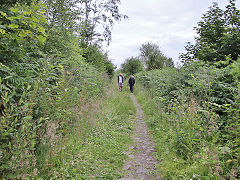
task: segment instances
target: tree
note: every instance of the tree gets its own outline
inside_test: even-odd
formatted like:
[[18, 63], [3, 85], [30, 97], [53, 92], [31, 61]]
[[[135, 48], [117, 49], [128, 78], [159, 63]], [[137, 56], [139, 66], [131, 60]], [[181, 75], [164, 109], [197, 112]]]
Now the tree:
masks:
[[44, 12], [40, 3], [32, 3], [31, 6], [21, 5], [23, 6], [17, 5], [7, 10], [0, 11], [0, 18], [1, 22], [0, 29], [0, 62], [2, 62], [6, 65], [11, 66], [15, 68], [17, 67], [15, 63], [21, 63], [26, 61], [26, 59], [30, 58], [37, 55], [39, 47], [45, 41], [46, 37], [46, 33], [44, 27], [46, 20], [44, 16]]
[[144, 44], [140, 47], [140, 55], [143, 63], [147, 70], [158, 69], [160, 69], [167, 66], [173, 66], [173, 62], [171, 58], [167, 58], [160, 50], [159, 46], [158, 45], [151, 42], [148, 42]]
[[[48, 34], [46, 42], [43, 49], [46, 54], [50, 54], [59, 57], [55, 59], [69, 57], [73, 54], [72, 50], [76, 48], [80, 49], [79, 40], [79, 35], [77, 32], [79, 24], [80, 16], [80, 11], [78, 5], [77, 7], [78, 0], [43, 0], [46, 6], [46, 14], [48, 23], [49, 24], [45, 27]], [[78, 44], [75, 43], [76, 39], [78, 42]], [[75, 48], [71, 45], [74, 44]]]
[[90, 45], [88, 44], [93, 44], [97, 42], [99, 43], [105, 40], [109, 44], [111, 40], [111, 31], [115, 20], [116, 21], [122, 21], [120, 20], [129, 18], [126, 15], [120, 14], [118, 6], [120, 4], [120, 0], [80, 0], [81, 6], [81, 7], [84, 12], [81, 17], [83, 21], [80, 27], [80, 30], [82, 38], [82, 43], [86, 46]]
[[[82, 29], [85, 22], [84, 16], [86, 15], [87, 19], [90, 18], [90, 14], [86, 9], [90, 8], [91, 5], [89, 0], [88, 1], [78, 0], [44, 0], [46, 7], [48, 21], [49, 25], [47, 27], [48, 36], [44, 48], [44, 52], [47, 54], [55, 57], [54, 60], [59, 61], [65, 65], [76, 64], [72, 60], [76, 61], [76, 59], [84, 59], [88, 63], [94, 66], [98, 71], [105, 72], [111, 77], [114, 71], [114, 67], [111, 62], [108, 58], [107, 53], [103, 52], [101, 48], [100, 44], [94, 43], [86, 43], [84, 42], [87, 37], [87, 33], [91, 33]], [[76, 58], [77, 55], [80, 58]]]
[[33, 0], [2, 0], [4, 1], [0, 1], [0, 9], [7, 9], [14, 6], [14, 5], [18, 3], [22, 4], [26, 4], [29, 5], [33, 2], [35, 1]]
[[139, 73], [137, 72], [143, 71], [143, 66], [139, 58], [137, 57], [132, 57], [127, 59], [126, 59], [124, 63], [121, 65], [122, 69], [123, 72], [129, 75]]
[[46, 15], [48, 20], [49, 28], [56, 27], [58, 27], [62, 29], [67, 29], [72, 31], [77, 32], [79, 28], [79, 24], [81, 19], [80, 17], [82, 13], [80, 8], [78, 6], [79, 0], [42, 0], [43, 2], [46, 6]]
[[113, 64], [110, 60], [106, 60], [105, 63], [105, 68], [106, 72], [110, 78], [112, 78], [114, 74], [114, 70], [115, 68]]
[[230, 63], [237, 60], [240, 53], [240, 11], [236, 9], [235, 0], [229, 0], [229, 5], [226, 6], [226, 10], [220, 9], [217, 3], [213, 3], [213, 6], [210, 7], [209, 11], [203, 15], [202, 20], [198, 23], [198, 27], [194, 27], [198, 35], [195, 39], [196, 43], [193, 45], [189, 43], [187, 45], [185, 48], [187, 53], [180, 55], [181, 60], [186, 63], [193, 60], [201, 60], [206, 62], [215, 63], [221, 61], [226, 61], [228, 56], [230, 56], [232, 60]]

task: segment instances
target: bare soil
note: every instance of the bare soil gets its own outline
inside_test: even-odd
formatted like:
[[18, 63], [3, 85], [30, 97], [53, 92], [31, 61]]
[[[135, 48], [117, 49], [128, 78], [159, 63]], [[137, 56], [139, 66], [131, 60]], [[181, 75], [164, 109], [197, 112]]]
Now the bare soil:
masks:
[[158, 162], [154, 156], [153, 154], [155, 151], [154, 146], [154, 142], [153, 144], [152, 139], [147, 130], [147, 127], [144, 121], [144, 114], [134, 95], [135, 94], [131, 94], [131, 98], [137, 110], [136, 114], [136, 123], [134, 128], [134, 132], [132, 137], [133, 139], [133, 143], [125, 154], [129, 157], [127, 161], [125, 163], [123, 169], [124, 169], [128, 172], [127, 173], [124, 178], [121, 178], [121, 180], [135, 180], [133, 179], [155, 180], [162, 179], [157, 176], [156, 169], [155, 167]]

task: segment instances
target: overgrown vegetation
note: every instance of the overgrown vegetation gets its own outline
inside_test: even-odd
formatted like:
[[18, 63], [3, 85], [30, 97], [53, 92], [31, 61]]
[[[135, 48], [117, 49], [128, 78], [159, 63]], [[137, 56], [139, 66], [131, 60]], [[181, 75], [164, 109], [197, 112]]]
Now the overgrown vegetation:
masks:
[[[76, 178], [89, 179], [93, 178], [114, 179], [122, 177], [121, 166], [125, 157], [123, 152], [130, 141], [130, 134], [132, 130], [131, 116], [136, 112], [126, 91], [117, 93], [117, 87], [113, 90], [107, 86], [114, 74], [114, 66], [109, 59], [107, 53], [103, 51], [101, 45], [103, 41], [110, 42], [111, 38], [111, 29], [115, 21], [119, 21], [128, 17], [118, 11], [119, 0], [75, 0], [67, 1], [45, 0], [41, 1], [35, 0], [9, 0], [0, 2], [0, 162], [0, 179], [19, 179], [50, 178], [61, 179]], [[158, 168], [164, 178], [182, 179], [238, 179], [240, 175], [239, 169], [240, 161], [239, 137], [240, 101], [240, 50], [240, 13], [235, 4], [236, 0], [229, 0], [229, 5], [222, 11], [215, 2], [196, 27], [197, 35], [195, 44], [186, 46], [187, 53], [181, 55], [183, 66], [178, 69], [174, 68], [172, 59], [165, 56], [160, 50], [158, 45], [150, 42], [143, 44], [140, 48], [140, 56], [127, 59], [122, 67], [125, 74], [135, 74], [137, 84], [142, 83], [143, 89], [136, 90], [138, 99], [142, 105], [147, 117], [147, 123], [153, 134], [157, 145], [157, 155], [160, 161]]]
[[[183, 178], [192, 178], [195, 176], [201, 179], [208, 178], [229, 178], [236, 179], [239, 175], [239, 130], [239, 76], [240, 60], [223, 69], [219, 69], [212, 66], [207, 66], [200, 62], [194, 63], [186, 67], [179, 70], [175, 69], [168, 69], [145, 72], [141, 73], [136, 76], [138, 82], [142, 82], [143, 86], [150, 91], [147, 96], [140, 92], [137, 96], [144, 110], [147, 115], [147, 122], [155, 137], [160, 163], [159, 167], [164, 177]], [[150, 101], [148, 96], [153, 97]]]
[[[45, 179], [51, 178], [58, 179], [73, 179], [71, 178], [80, 179], [118, 179], [123, 176], [123, 172], [121, 168], [123, 165], [123, 161], [126, 157], [126, 155], [122, 153], [127, 150], [128, 146], [131, 141], [131, 137], [133, 122], [136, 110], [131, 101], [129, 93], [126, 90], [121, 93], [116, 92], [118, 88], [114, 86], [108, 89], [107, 95], [102, 98], [92, 100], [79, 109], [77, 113], [78, 118], [74, 123], [73, 128], [67, 133], [66, 137], [59, 141], [48, 155], [41, 167], [37, 177]], [[40, 155], [43, 157], [44, 153]]]
[[170, 58], [166, 57], [160, 49], [160, 47], [155, 43], [149, 42], [145, 42], [147, 43], [142, 44], [139, 49], [139, 55], [140, 56], [136, 57], [127, 58], [124, 63], [121, 64], [121, 70], [128, 75], [135, 74], [144, 70], [148, 71], [151, 70], [158, 69], [162, 69], [168, 67], [173, 67], [174, 65], [172, 58]]
[[[99, 37], [94, 35], [98, 22], [89, 21], [93, 14], [89, 14], [85, 22], [80, 18], [85, 16], [83, 6], [86, 1], [43, 1], [28, 0], [24, 1], [7, 1], [1, 2], [0, 13], [1, 24], [0, 25], [0, 90], [0, 173], [0, 178], [15, 179], [35, 178], [43, 169], [50, 172], [52, 162], [47, 161], [52, 158], [51, 153], [56, 146], [69, 132], [72, 127], [79, 118], [79, 113], [86, 103], [93, 98], [101, 97], [105, 94], [104, 87], [106, 86], [107, 74], [112, 77], [114, 70], [114, 66], [108, 58], [107, 54], [101, 50], [101, 43], [97, 44], [96, 38]], [[121, 20], [122, 15], [110, 8], [117, 10], [119, 1], [115, 2], [105, 2], [104, 11], [97, 9], [103, 13], [115, 13], [110, 17], [106, 16], [113, 26], [114, 20]], [[95, 25], [91, 32], [91, 38], [84, 37], [86, 35], [79, 32], [87, 26], [90, 26]], [[106, 24], [108, 27], [108, 40], [110, 37], [110, 32], [111, 28]], [[85, 123], [89, 122], [83, 119]], [[113, 18], [118, 15], [117, 19]]]
[[[195, 44], [188, 44], [185, 48], [187, 53], [181, 55], [181, 59], [185, 64], [190, 61], [198, 59], [202, 61], [209, 62], [212, 64], [219, 62], [226, 62], [218, 65], [219, 67], [223, 67], [228, 64], [232, 63], [232, 62], [237, 60], [240, 53], [240, 46], [239, 48], [240, 40], [240, 12], [238, 8], [237, 10], [236, 4], [236, 0], [229, 0], [229, 3], [224, 10], [219, 7], [217, 3], [213, 3], [213, 6], [203, 15], [202, 20], [198, 23], [198, 27], [194, 27], [197, 33], [199, 35], [195, 37]], [[230, 60], [230, 63], [225, 61]], [[231, 59], [227, 59], [228, 56]]]
[[165, 68], [161, 70], [148, 71], [142, 72], [136, 75], [137, 82], [141, 82], [143, 87], [148, 90], [146, 94], [138, 90], [138, 98], [142, 105], [147, 117], [147, 122], [156, 140], [158, 153], [157, 155], [160, 161], [159, 168], [164, 178], [170, 178], [177, 179], [181, 178], [200, 179], [238, 179], [240, 176], [239, 168], [240, 164], [239, 144], [240, 137], [239, 133], [240, 105], [239, 92], [240, 94], [240, 64], [239, 51], [228, 47], [239, 47], [234, 45], [239, 38], [239, 11], [235, 6], [235, 1], [231, 0], [225, 11], [220, 9], [215, 2], [199, 23], [196, 29], [199, 36], [196, 39], [196, 44], [186, 46], [187, 52], [181, 56], [185, 65], [178, 69], [174, 68]]
[[132, 57], [130, 58], [125, 60], [125, 62], [121, 65], [122, 71], [128, 75], [133, 75], [139, 72], [143, 71], [143, 66], [141, 62], [140, 58], [134, 57], [136, 58]]
[[147, 43], [142, 44], [140, 48], [139, 47], [140, 52], [140, 56], [144, 66], [147, 69], [145, 70], [161, 69], [165, 67], [171, 67], [174, 65], [173, 62], [172, 58], [170, 58], [166, 57], [160, 49], [160, 47], [156, 44], [151, 42], [147, 42]]

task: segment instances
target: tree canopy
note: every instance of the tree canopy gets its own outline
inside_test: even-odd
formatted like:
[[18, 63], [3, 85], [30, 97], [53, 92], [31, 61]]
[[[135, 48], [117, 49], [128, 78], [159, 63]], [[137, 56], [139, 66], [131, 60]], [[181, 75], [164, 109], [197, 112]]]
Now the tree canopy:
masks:
[[140, 56], [142, 61], [144, 65], [147, 70], [158, 69], [160, 69], [164, 67], [169, 67], [173, 66], [173, 62], [171, 58], [166, 57], [161, 51], [158, 45], [154, 43], [150, 42], [148, 42], [143, 44], [142, 44], [140, 48], [139, 47], [140, 52]]
[[128, 16], [120, 13], [118, 7], [120, 3], [120, 0], [110, 0], [112, 1], [106, 0], [79, 0], [80, 6], [83, 12], [81, 16], [81, 24], [79, 28], [82, 37], [82, 43], [86, 46], [90, 45], [94, 45], [94, 43], [101, 43], [102, 41], [106, 41], [108, 45], [109, 44], [111, 40], [111, 31], [114, 24], [114, 21], [121, 21], [122, 19], [126, 19], [129, 17]]
[[140, 59], [137, 57], [133, 57], [126, 59], [124, 63], [121, 66], [123, 72], [129, 75], [133, 75], [139, 72], [143, 71], [143, 66]]
[[198, 22], [198, 26], [194, 28], [198, 36], [195, 39], [195, 44], [193, 45], [189, 43], [185, 48], [187, 52], [180, 56], [181, 60], [186, 63], [193, 60], [201, 60], [206, 62], [210, 62], [212, 64], [221, 61], [228, 61], [227, 57], [230, 55], [231, 61], [227, 63], [230, 63], [237, 60], [240, 54], [240, 11], [236, 7], [236, 3], [235, 5], [236, 0], [229, 0], [229, 5], [227, 5], [225, 10], [219, 8], [218, 3], [213, 3], [209, 10], [203, 15], [202, 20]]

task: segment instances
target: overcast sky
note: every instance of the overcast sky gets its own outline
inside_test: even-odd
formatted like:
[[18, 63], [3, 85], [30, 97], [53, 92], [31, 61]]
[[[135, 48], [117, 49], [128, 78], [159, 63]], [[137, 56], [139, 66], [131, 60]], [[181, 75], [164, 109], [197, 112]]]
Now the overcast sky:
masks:
[[[160, 47], [161, 51], [168, 57], [172, 57], [176, 65], [178, 61], [179, 54], [184, 52], [184, 47], [187, 42], [194, 42], [195, 31], [193, 29], [201, 19], [202, 15], [208, 11], [213, 2], [217, 2], [223, 10], [228, 3], [228, 0], [121, 0], [121, 4], [119, 8], [121, 13], [129, 16], [129, 20], [124, 20], [119, 23], [115, 23], [112, 33], [112, 40], [109, 47], [105, 48], [109, 52], [109, 56], [113, 63], [119, 67], [123, 63], [126, 58], [138, 56], [139, 54], [139, 48], [143, 43], [148, 42], [157, 43]], [[240, 8], [240, 0], [237, 0], [237, 7]]]

